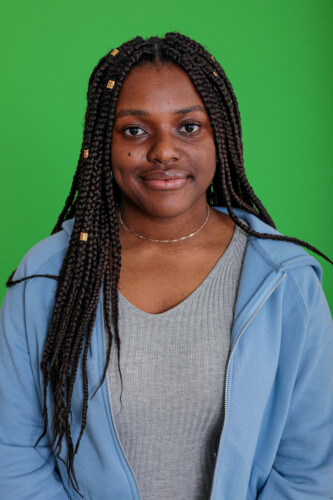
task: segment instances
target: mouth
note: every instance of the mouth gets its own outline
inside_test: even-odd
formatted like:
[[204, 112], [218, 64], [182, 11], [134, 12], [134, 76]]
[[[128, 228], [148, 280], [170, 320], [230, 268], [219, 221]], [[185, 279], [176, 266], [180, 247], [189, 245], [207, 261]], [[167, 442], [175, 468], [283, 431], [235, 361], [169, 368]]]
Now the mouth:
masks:
[[164, 179], [147, 179], [143, 177], [140, 178], [143, 183], [148, 187], [153, 188], [151, 189], [166, 190], [174, 189], [182, 187], [188, 182], [190, 178], [189, 176], [185, 176], [185, 177], [174, 178]]
[[149, 172], [140, 177], [141, 181], [147, 186], [153, 189], [158, 189], [167, 190], [174, 189], [182, 187], [187, 183], [191, 176], [182, 171], [172, 170], [161, 171], [163, 170], [154, 170], [156, 171]]

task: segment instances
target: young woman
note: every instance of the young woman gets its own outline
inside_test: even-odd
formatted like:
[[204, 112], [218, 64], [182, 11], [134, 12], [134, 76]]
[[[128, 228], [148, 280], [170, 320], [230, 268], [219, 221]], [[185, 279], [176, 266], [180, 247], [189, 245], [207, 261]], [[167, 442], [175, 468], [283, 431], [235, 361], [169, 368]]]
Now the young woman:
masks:
[[90, 77], [82, 149], [68, 198], [51, 235], [32, 247], [9, 278], [0, 317], [0, 482], [1, 500], [86, 498], [95, 500], [120, 499], [308, 500], [333, 498], [333, 328], [331, 314], [322, 287], [322, 268], [317, 260], [305, 252], [301, 245], [332, 261], [308, 243], [282, 235], [249, 184], [244, 171], [240, 114], [232, 87], [219, 63], [198, 43], [178, 33], [167, 33], [164, 38], [134, 38], [103, 56]]

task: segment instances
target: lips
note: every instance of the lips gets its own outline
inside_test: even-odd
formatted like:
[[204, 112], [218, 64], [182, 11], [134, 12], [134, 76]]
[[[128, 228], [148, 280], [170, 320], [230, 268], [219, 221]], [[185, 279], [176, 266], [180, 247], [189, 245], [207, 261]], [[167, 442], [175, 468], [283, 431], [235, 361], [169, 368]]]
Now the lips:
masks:
[[145, 173], [141, 177], [141, 182], [149, 189], [162, 191], [166, 192], [170, 192], [174, 190], [182, 189], [190, 182], [191, 176], [186, 173], [182, 171], [176, 170], [156, 170]]
[[173, 170], [164, 171], [160, 170], [154, 170], [156, 171], [149, 172], [140, 177], [146, 180], [166, 180], [179, 179], [188, 177], [189, 176], [185, 173], [181, 171]]

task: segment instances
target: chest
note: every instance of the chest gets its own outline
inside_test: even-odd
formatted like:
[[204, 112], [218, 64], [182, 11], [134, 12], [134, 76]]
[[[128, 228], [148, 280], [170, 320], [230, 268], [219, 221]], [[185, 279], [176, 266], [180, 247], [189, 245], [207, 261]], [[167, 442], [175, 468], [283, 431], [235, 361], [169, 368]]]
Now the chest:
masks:
[[122, 258], [122, 264], [118, 288], [124, 297], [135, 306], [140, 309], [151, 314], [158, 314], [166, 311], [174, 307], [188, 297], [207, 277], [225, 250], [220, 248], [213, 251], [208, 251], [188, 259], [189, 260], [171, 258], [155, 262], [124, 254]]

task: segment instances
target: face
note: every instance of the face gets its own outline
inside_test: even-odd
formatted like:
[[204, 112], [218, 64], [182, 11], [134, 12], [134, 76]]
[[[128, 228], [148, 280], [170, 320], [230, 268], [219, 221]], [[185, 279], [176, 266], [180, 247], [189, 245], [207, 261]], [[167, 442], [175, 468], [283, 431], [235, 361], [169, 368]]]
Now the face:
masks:
[[115, 180], [122, 192], [122, 203], [155, 216], [165, 217], [180, 214], [199, 204], [206, 205], [206, 191], [212, 181], [216, 167], [216, 154], [213, 134], [207, 112], [201, 98], [187, 74], [178, 65], [166, 64], [158, 67], [148, 62], [145, 66], [133, 68], [125, 78], [118, 97], [112, 140], [112, 168]]

